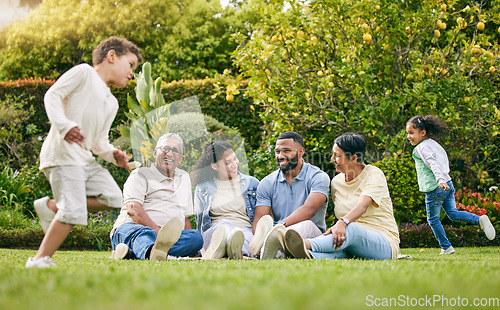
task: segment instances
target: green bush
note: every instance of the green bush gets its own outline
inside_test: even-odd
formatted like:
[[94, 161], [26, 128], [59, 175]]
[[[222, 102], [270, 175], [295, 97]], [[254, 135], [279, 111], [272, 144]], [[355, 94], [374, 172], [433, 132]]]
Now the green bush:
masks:
[[19, 202], [19, 207], [25, 215], [31, 218], [36, 216], [34, 210], [33, 203], [36, 199], [47, 196], [51, 197], [52, 195], [50, 185], [47, 179], [42, 171], [41, 172], [36, 164], [35, 166], [29, 165], [23, 165], [18, 171], [18, 175], [17, 179], [25, 185], [26, 189], [26, 193]]
[[0, 99], [0, 154], [3, 164], [9, 164], [17, 168], [24, 164], [35, 164], [37, 160], [41, 144], [42, 137], [41, 132], [37, 125], [31, 122], [38, 122], [34, 120], [35, 114], [35, 108], [29, 104], [33, 97], [22, 94], [16, 96], [9, 94]]
[[255, 177], [260, 180], [261, 180], [270, 173], [278, 168], [274, 155], [274, 145], [268, 144], [264, 144], [262, 147], [252, 152], [249, 157], [249, 166], [251, 175]]
[[[451, 131], [444, 145], [451, 158], [463, 156], [468, 167], [464, 174], [464, 185], [474, 188], [487, 188], [493, 184], [489, 180], [499, 180], [500, 162], [495, 153], [500, 143], [500, 112], [498, 108], [499, 61], [498, 52], [498, 15], [500, 6], [483, 1], [466, 3], [453, 1], [446, 10], [442, 10], [438, 1], [383, 1], [377, 6], [374, 1], [313, 0], [304, 2], [293, 2], [286, 11], [277, 3], [265, 1], [246, 4], [267, 14], [257, 21], [250, 40], [245, 33], [235, 34], [241, 44], [233, 54], [234, 63], [249, 84], [245, 91], [262, 110], [261, 116], [266, 138], [278, 131], [298, 130], [311, 144], [310, 150], [324, 152], [331, 148], [334, 138], [347, 131], [364, 133], [369, 151], [374, 153], [406, 151], [410, 144], [404, 140], [405, 123], [413, 116], [419, 114], [436, 114], [449, 124]], [[439, 39], [435, 35], [437, 21], [448, 22], [448, 28]], [[479, 20], [488, 21], [489, 28], [478, 32], [476, 25]], [[457, 16], [468, 22], [458, 25]], [[480, 177], [483, 171], [489, 174], [489, 178]]]
[[[498, 237], [492, 241], [488, 240], [480, 228], [474, 225], [462, 226], [443, 225], [448, 238], [451, 244], [455, 247], [466, 247], [489, 246], [500, 246], [500, 240]], [[400, 234], [400, 247], [403, 248], [426, 247], [439, 247], [438, 241], [435, 238], [431, 228], [428, 224], [411, 224], [407, 223], [399, 226]], [[497, 232], [499, 230], [497, 226], [496, 228]]]
[[[110, 230], [106, 227], [97, 227], [94, 229], [89, 229], [83, 226], [76, 226], [58, 249], [63, 250], [73, 249], [71, 250], [109, 250], [111, 246], [109, 235]], [[44, 234], [41, 228], [32, 226], [24, 228], [7, 229], [0, 226], [0, 248], [24, 248], [37, 249], [42, 241]]]
[[12, 209], [17, 207], [20, 202], [25, 198], [28, 191], [26, 185], [20, 177], [19, 172], [9, 167], [4, 167], [0, 174], [0, 202], [2, 206], [8, 209]]
[[[249, 149], [257, 149], [262, 141], [262, 122], [259, 116], [260, 107], [254, 106], [252, 98], [241, 96], [235, 96], [234, 102], [228, 102], [223, 94], [217, 94], [216, 79], [207, 79], [200, 80], [184, 80], [163, 84], [162, 91], [166, 102], [168, 103], [192, 96], [197, 96], [203, 113], [210, 116], [232, 128], [238, 129]], [[34, 79], [19, 79], [21, 80], [0, 82], [0, 100], [5, 100], [9, 96], [18, 96], [31, 99], [22, 101], [24, 110], [34, 109], [28, 120], [28, 123], [35, 125], [42, 138], [48, 133], [50, 126], [44, 107], [43, 100], [44, 94], [56, 80]], [[120, 138], [120, 132], [115, 128], [127, 121], [125, 113], [129, 110], [127, 104], [127, 94], [135, 98], [136, 80], [132, 80], [125, 88], [112, 88], [112, 92], [118, 100], [119, 108], [110, 133], [110, 141]], [[246, 86], [246, 82], [242, 81], [238, 84], [243, 90]]]
[[[250, 149], [257, 149], [262, 141], [262, 122], [258, 114], [261, 108], [254, 106], [251, 98], [243, 96], [235, 96], [234, 101], [230, 102], [226, 101], [225, 94], [218, 93], [218, 88], [213, 85], [218, 81], [206, 78], [202, 80], [185, 80], [177, 81], [166, 84], [163, 90], [165, 99], [167, 103], [191, 96], [197, 96], [203, 113], [213, 117], [227, 126], [237, 129], [242, 135]], [[245, 89], [247, 84], [244, 80], [238, 83], [240, 88]]]
[[392, 199], [395, 218], [398, 223], [412, 223], [416, 224], [426, 222], [426, 212], [424, 194], [419, 192], [414, 160], [408, 155], [401, 157], [395, 157], [387, 158], [374, 163], [372, 165], [379, 167], [384, 173], [386, 177], [390, 194]]
[[0, 227], [7, 229], [21, 228], [25, 228], [30, 225], [29, 221], [25, 215], [21, 212], [16, 209], [18, 208], [12, 209], [7, 209], [3, 206], [0, 206]]
[[53, 84], [55, 80], [35, 78], [29, 79], [21, 79], [13, 81], [0, 81], [0, 100], [6, 100], [7, 97], [14, 96], [20, 99], [24, 99], [29, 98], [29, 100], [23, 100], [23, 109], [28, 110], [33, 109], [34, 112], [30, 116], [28, 121], [36, 126], [42, 132], [48, 132], [50, 125], [47, 118], [43, 102], [43, 99], [46, 92]]
[[[75, 227], [59, 249], [65, 250], [109, 250], [111, 246], [109, 238], [110, 226], [107, 224], [99, 224], [91, 228], [80, 226]], [[44, 235], [42, 230], [38, 225], [21, 228], [7, 228], [0, 226], [0, 248], [28, 248], [37, 249], [42, 241]], [[456, 247], [500, 246], [500, 238], [497, 238], [492, 241], [488, 240], [479, 228], [471, 225], [460, 227], [445, 225], [444, 227], [450, 242]], [[400, 236], [400, 247], [403, 248], [427, 247], [432, 248], [439, 247], [437, 240], [435, 238], [429, 225], [425, 224], [404, 224], [399, 226]], [[497, 225], [496, 229], [499, 230]]]

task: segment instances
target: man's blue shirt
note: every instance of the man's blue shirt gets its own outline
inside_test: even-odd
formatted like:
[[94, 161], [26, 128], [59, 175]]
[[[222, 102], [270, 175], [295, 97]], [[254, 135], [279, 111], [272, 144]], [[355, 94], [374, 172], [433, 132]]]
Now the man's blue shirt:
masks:
[[330, 180], [329, 175], [317, 167], [303, 161], [303, 164], [300, 173], [293, 179], [292, 186], [286, 181], [284, 173], [279, 169], [265, 177], [259, 184], [257, 191], [257, 201], [256, 206], [266, 206], [271, 207], [275, 222], [287, 217], [304, 204], [306, 200], [311, 193], [320, 193], [326, 195], [326, 201], [319, 209], [313, 218], [310, 218], [323, 233], [326, 229], [325, 216], [328, 203]]

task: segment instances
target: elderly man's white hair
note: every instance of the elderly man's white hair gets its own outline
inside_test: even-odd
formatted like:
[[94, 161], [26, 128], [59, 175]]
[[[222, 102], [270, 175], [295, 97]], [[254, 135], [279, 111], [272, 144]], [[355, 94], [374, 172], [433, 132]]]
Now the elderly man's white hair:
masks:
[[181, 137], [178, 134], [174, 133], [168, 133], [161, 136], [160, 137], [157, 141], [156, 147], [158, 148], [164, 140], [172, 138], [174, 138], [180, 141], [181, 146], [181, 150], [180, 151], [182, 155], [183, 151], [183, 141]]

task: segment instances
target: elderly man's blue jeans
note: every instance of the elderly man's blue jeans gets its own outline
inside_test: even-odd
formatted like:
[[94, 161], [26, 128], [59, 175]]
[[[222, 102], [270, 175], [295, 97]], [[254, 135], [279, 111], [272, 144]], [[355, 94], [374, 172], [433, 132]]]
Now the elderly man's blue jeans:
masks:
[[[147, 255], [154, 244], [158, 235], [156, 233], [152, 228], [134, 223], [126, 223], [117, 228], [114, 232], [112, 238], [112, 248], [115, 249], [116, 245], [120, 243], [124, 243], [129, 247], [131, 254], [131, 258], [135, 258], [143, 260], [148, 259]], [[179, 240], [169, 250], [168, 255], [176, 256], [180, 257], [194, 255], [203, 247], [203, 237], [199, 231], [192, 229], [182, 230]]]
[[353, 222], [346, 227], [346, 238], [342, 245], [337, 250], [333, 244], [333, 234], [323, 235], [308, 240], [311, 246], [310, 253], [314, 259], [341, 259], [356, 258], [380, 260], [389, 259], [393, 258], [390, 244], [384, 236], [378, 232], [373, 231], [366, 229], [357, 223]]
[[427, 192], [425, 196], [426, 209], [427, 213], [427, 220], [432, 229], [432, 230], [442, 249], [446, 249], [451, 246], [440, 220], [441, 208], [443, 208], [449, 218], [453, 221], [457, 221], [466, 222], [472, 224], [479, 225], [479, 216], [475, 214], [464, 211], [458, 211], [456, 207], [455, 194], [455, 190], [452, 181], [446, 182], [450, 189], [446, 191], [439, 186], [431, 192]]

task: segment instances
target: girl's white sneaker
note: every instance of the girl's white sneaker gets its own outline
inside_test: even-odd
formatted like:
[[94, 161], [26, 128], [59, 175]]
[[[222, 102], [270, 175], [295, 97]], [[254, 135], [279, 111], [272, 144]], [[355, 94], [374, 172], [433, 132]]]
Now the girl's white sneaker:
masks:
[[28, 259], [25, 266], [27, 268], [55, 268], [57, 267], [51, 257], [47, 256], [36, 260], [31, 259], [33, 258], [28, 258]]
[[496, 235], [496, 231], [487, 215], [482, 215], [479, 219], [480, 228], [483, 230], [486, 236], [489, 240], [493, 240], [494, 239]]
[[243, 231], [239, 228], [235, 227], [230, 233], [227, 239], [227, 255], [229, 259], [243, 259], [242, 251], [242, 247], [244, 243], [245, 240]]
[[441, 249], [440, 255], [446, 255], [455, 253], [455, 251], [453, 247], [451, 246], [446, 249]]

